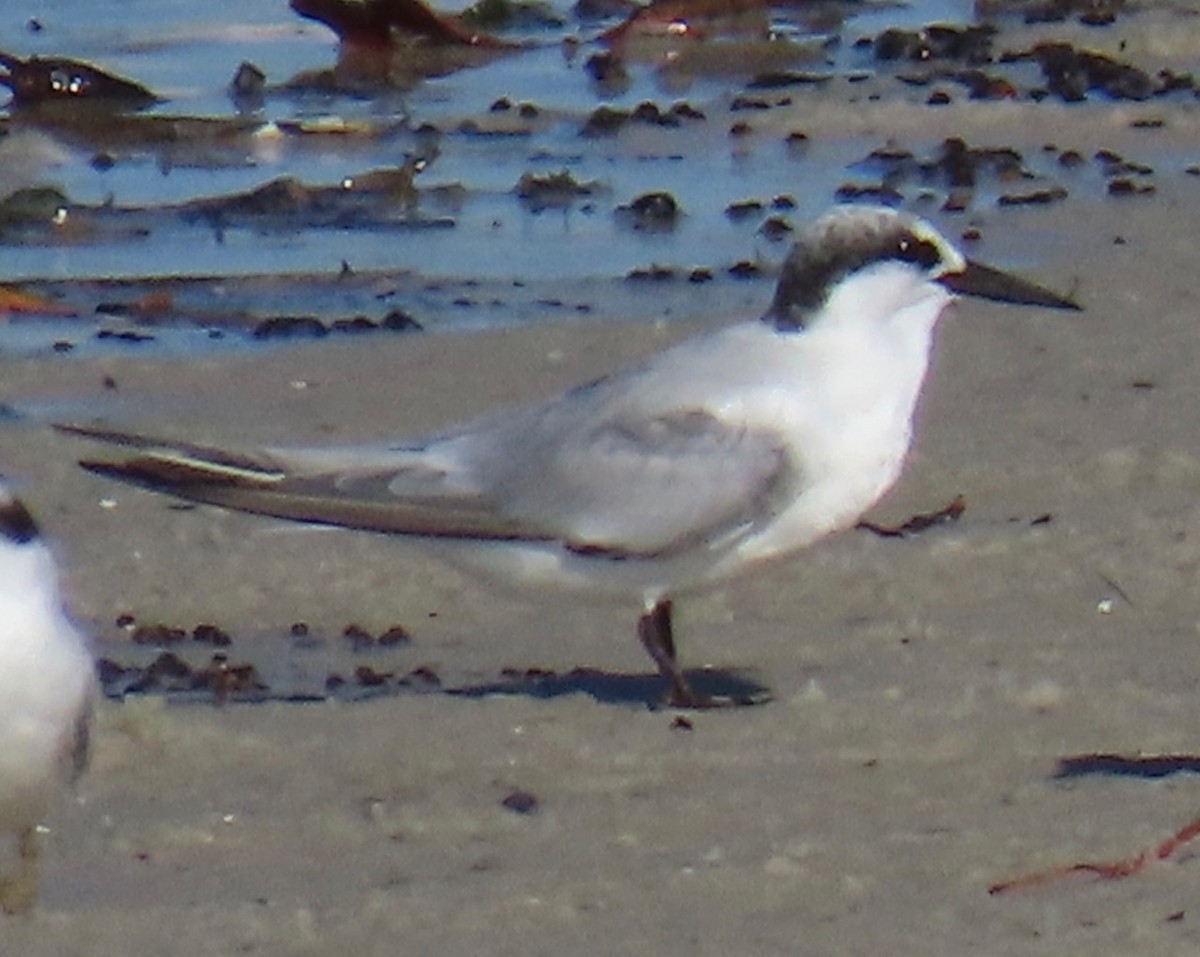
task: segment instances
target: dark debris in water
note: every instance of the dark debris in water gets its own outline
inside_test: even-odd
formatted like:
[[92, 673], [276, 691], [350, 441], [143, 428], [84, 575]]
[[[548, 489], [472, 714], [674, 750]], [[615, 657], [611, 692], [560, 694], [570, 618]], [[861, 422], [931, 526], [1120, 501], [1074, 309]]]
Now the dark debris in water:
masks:
[[23, 58], [0, 50], [0, 84], [9, 88], [12, 94], [12, 106], [20, 109], [68, 107], [74, 109], [93, 110], [101, 113], [116, 110], [142, 110], [161, 101], [150, 89], [134, 81], [115, 75], [87, 62], [61, 57], [38, 57]]
[[[22, 284], [22, 290], [0, 290], [0, 310], [10, 296], [16, 300], [8, 309], [13, 322], [37, 321], [43, 315], [66, 317], [105, 316], [125, 324], [88, 327], [87, 334], [98, 341], [132, 345], [156, 341], [164, 330], [197, 327], [206, 330], [209, 338], [219, 338], [228, 333], [239, 333], [261, 342], [350, 335], [423, 332], [425, 325], [409, 309], [385, 305], [405, 277], [392, 272], [356, 272], [345, 267], [340, 274], [167, 278], [140, 280], [54, 280]], [[288, 300], [323, 309], [318, 313], [274, 313], [267, 311]], [[375, 310], [347, 315], [339, 312], [351, 298]], [[65, 340], [57, 351], [69, 351], [75, 344]]]
[[[1112, 100], [1143, 100], [1175, 93], [1197, 94], [1196, 79], [1189, 73], [1180, 73], [1164, 68], [1154, 73], [1112, 56], [1063, 41], [1044, 41], [1026, 49], [995, 52], [993, 46], [998, 30], [990, 24], [967, 26], [932, 24], [919, 30], [886, 29], [873, 38], [864, 38], [859, 44], [869, 46], [877, 63], [919, 64], [928, 67], [918, 72], [910, 69], [895, 76], [909, 86], [924, 86], [946, 80], [966, 87], [972, 99], [1041, 99], [1051, 95], [1065, 102], [1081, 102], [1096, 93]], [[1044, 86], [1021, 86], [1016, 77], [996, 72], [996, 68], [1031, 62], [1039, 66]], [[936, 91], [944, 103], [946, 92]], [[961, 64], [963, 68], [953, 68], [950, 64]]]
[[992, 62], [992, 43], [998, 31], [993, 25], [961, 26], [945, 24], [934, 24], [913, 32], [896, 28], [886, 29], [876, 37], [873, 43], [873, 54], [876, 60], [884, 62], [896, 61], [925, 62], [943, 60], [979, 65]]
[[1029, 24], [1060, 22], [1073, 18], [1087, 26], [1108, 26], [1115, 22], [1118, 16], [1126, 7], [1125, 0], [977, 0], [975, 7], [978, 15], [982, 17], [1007, 16], [1019, 17]]
[[382, 331], [404, 332], [421, 331], [422, 325], [403, 310], [393, 310], [378, 321], [361, 316], [324, 321], [314, 316], [277, 316], [262, 320], [255, 325], [251, 334], [257, 340], [304, 338], [320, 338], [330, 334], [358, 334]]
[[507, 30], [552, 30], [566, 26], [566, 20], [548, 3], [543, 0], [476, 0], [476, 2], [463, 11], [459, 16], [460, 21], [466, 25], [495, 32]]
[[[943, 212], [961, 212], [970, 206], [978, 189], [983, 186], [1000, 189], [995, 202], [1002, 207], [1045, 205], [1066, 199], [1069, 194], [1067, 188], [1033, 172], [1020, 152], [1010, 147], [976, 147], [959, 138], [946, 139], [928, 158], [919, 158], [910, 150], [893, 145], [877, 148], [854, 164], [854, 168], [877, 177], [866, 183], [846, 183], [839, 191], [839, 198], [849, 201], [866, 199], [894, 204], [902, 202], [905, 187], [916, 185], [924, 189], [943, 191]], [[1070, 168], [1073, 164], [1059, 156], [1059, 168]], [[1133, 172], [1126, 167], [1120, 167], [1126, 172]]]
[[1081, 49], [1064, 42], [1048, 42], [1035, 45], [1031, 50], [1005, 55], [1005, 63], [1028, 59], [1036, 62], [1041, 68], [1049, 93], [1066, 102], [1078, 102], [1086, 99], [1089, 92], [1100, 92], [1112, 99], [1144, 100], [1161, 93], [1194, 87], [1191, 78], [1184, 79], [1173, 74], [1160, 80], [1149, 75], [1146, 71], [1103, 54]]
[[603, 185], [596, 181], [580, 181], [567, 169], [552, 173], [540, 174], [529, 172], [522, 175], [514, 189], [517, 196], [531, 211], [536, 212], [553, 208], [559, 209], [569, 207], [579, 200], [591, 197], [604, 190]]
[[[494, 0], [480, 0], [470, 16], [439, 13], [421, 0], [290, 0], [290, 6], [298, 14], [329, 26], [343, 43], [366, 47], [391, 48], [422, 44], [435, 46], [501, 50], [513, 45], [489, 32], [502, 17]], [[508, 2], [507, 10], [514, 11], [518, 4]]]
[[1067, 189], [1060, 186], [1052, 187], [1021, 192], [1005, 193], [998, 197], [997, 202], [999, 206], [1022, 206], [1049, 205], [1066, 199], [1069, 194]]
[[729, 267], [727, 272], [732, 278], [742, 280], [760, 278], [763, 274], [763, 269], [760, 263], [748, 260], [740, 260]]
[[0, 200], [0, 241], [24, 245], [58, 245], [65, 241], [94, 243], [152, 239], [157, 232], [195, 224], [217, 232], [219, 241], [228, 229], [245, 229], [289, 233], [312, 229], [363, 230], [375, 231], [454, 228], [454, 218], [420, 212], [421, 193], [412, 180], [426, 165], [423, 159], [411, 158], [398, 166], [349, 175], [334, 185], [308, 185], [291, 176], [278, 177], [248, 191], [198, 199], [183, 203], [141, 207], [121, 206], [108, 202], [93, 205], [74, 202], [55, 188], [39, 187], [20, 190]]
[[780, 242], [790, 238], [794, 231], [794, 226], [783, 216], [769, 216], [759, 227], [759, 233], [771, 242]]
[[638, 231], [661, 232], [674, 230], [683, 212], [672, 193], [661, 191], [653, 191], [634, 198], [630, 203], [618, 206], [615, 211], [618, 223]]
[[839, 202], [867, 202], [890, 206], [899, 206], [903, 201], [903, 194], [894, 187], [884, 182], [874, 183], [845, 183], [838, 187], [834, 195]]
[[670, 128], [679, 127], [686, 121], [703, 121], [706, 117], [704, 112], [686, 101], [678, 101], [665, 110], [653, 101], [646, 100], [630, 110], [604, 105], [598, 107], [589, 115], [580, 128], [579, 135], [587, 139], [592, 139], [616, 136], [628, 123]]
[[823, 86], [834, 79], [833, 74], [806, 71], [785, 70], [787, 71], [774, 71], [758, 74], [748, 84], [748, 89], [759, 90], [771, 90], [802, 86]]
[[656, 264], [645, 267], [637, 267], [629, 271], [626, 276], [627, 280], [633, 282], [660, 282], [673, 280], [677, 278], [679, 274], [677, 268]]
[[[969, 68], [965, 69], [940, 69], [914, 73], [897, 74], [895, 79], [906, 85], [921, 88], [937, 83], [952, 83], [965, 88], [970, 99], [979, 100], [991, 100], [1016, 99], [1021, 95], [1016, 86], [1005, 77], [978, 69]], [[946, 95], [944, 91], [935, 90], [934, 94]]]
[[410, 161], [395, 169], [370, 171], [361, 175], [345, 177], [337, 186], [310, 186], [290, 176], [280, 177], [247, 192], [196, 200], [164, 211], [176, 213], [186, 221], [201, 221], [215, 228], [246, 226], [287, 231], [315, 228], [375, 228], [393, 226], [452, 226], [452, 221], [427, 219], [417, 216], [419, 194], [412, 179], [423, 167], [423, 161]]
[[1156, 188], [1154, 184], [1139, 181], [1129, 178], [1122, 177], [1110, 180], [1107, 186], [1107, 192], [1109, 196], [1117, 197], [1138, 196], [1149, 196], [1155, 194]]
[[879, 169], [891, 182], [914, 180], [924, 185], [942, 185], [952, 187], [973, 187], [988, 177], [1004, 183], [1031, 179], [1035, 176], [1026, 166], [1020, 152], [1010, 147], [973, 147], [960, 137], [945, 139], [928, 159], [919, 159], [908, 150], [898, 147], [885, 147], [874, 150], [855, 165], [867, 169]]

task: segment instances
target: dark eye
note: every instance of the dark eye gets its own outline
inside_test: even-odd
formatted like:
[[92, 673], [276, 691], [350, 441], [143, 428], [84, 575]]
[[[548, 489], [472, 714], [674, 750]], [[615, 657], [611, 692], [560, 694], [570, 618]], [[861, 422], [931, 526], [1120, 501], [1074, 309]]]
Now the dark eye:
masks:
[[900, 260], [914, 263], [926, 269], [930, 269], [939, 263], [942, 257], [938, 247], [931, 241], [919, 238], [911, 234], [906, 234], [900, 238], [897, 244], [897, 256]]

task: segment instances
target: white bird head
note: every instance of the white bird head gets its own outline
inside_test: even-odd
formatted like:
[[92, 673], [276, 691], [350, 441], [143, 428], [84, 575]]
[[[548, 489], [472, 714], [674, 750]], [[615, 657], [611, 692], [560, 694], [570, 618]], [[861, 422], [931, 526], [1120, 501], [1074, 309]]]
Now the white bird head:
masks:
[[970, 261], [929, 223], [911, 214], [884, 207], [838, 206], [814, 222], [804, 230], [786, 258], [771, 306], [763, 319], [782, 331], [804, 330], [829, 309], [830, 299], [856, 281], [867, 298], [884, 298], [875, 307], [875, 311], [892, 313], [932, 298], [948, 302], [949, 293], [973, 295], [1010, 303], [1076, 310], [1079, 305], [1035, 284], [984, 265]]

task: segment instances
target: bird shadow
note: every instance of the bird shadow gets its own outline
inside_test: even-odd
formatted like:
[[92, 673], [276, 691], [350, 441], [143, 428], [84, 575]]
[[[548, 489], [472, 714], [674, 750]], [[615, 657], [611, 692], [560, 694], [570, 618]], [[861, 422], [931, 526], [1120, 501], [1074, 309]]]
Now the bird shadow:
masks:
[[[179, 704], [251, 704], [278, 701], [296, 704], [333, 699], [350, 703], [406, 694], [437, 694], [468, 699], [510, 695], [545, 700], [581, 693], [602, 704], [660, 706], [665, 688], [659, 675], [618, 673], [582, 666], [563, 672], [537, 667], [503, 668], [496, 678], [470, 682], [448, 680], [429, 664], [407, 669], [386, 664], [387, 655], [377, 647], [370, 663], [319, 643], [307, 650], [326, 653], [313, 662], [286, 652], [282, 657], [265, 654], [254, 661], [231, 659], [224, 650], [178, 646], [179, 652], [153, 647], [129, 649], [121, 658], [103, 657], [97, 661], [98, 675], [105, 696], [120, 701], [130, 695], [157, 695]], [[685, 674], [692, 689], [718, 707], [761, 704], [771, 699], [770, 690], [735, 669], [694, 669]]]
[[[542, 700], [577, 694], [587, 695], [599, 703], [615, 705], [643, 704], [655, 708], [661, 706], [664, 689], [662, 679], [656, 674], [635, 674], [611, 672], [593, 668], [580, 667], [564, 673], [534, 671], [527, 673], [511, 673], [500, 680], [442, 688], [444, 694], [468, 698], [481, 698], [497, 696], [520, 696]], [[754, 705], [766, 703], [772, 697], [769, 689], [735, 669], [689, 669], [685, 675], [693, 690], [718, 702], [734, 705]]]

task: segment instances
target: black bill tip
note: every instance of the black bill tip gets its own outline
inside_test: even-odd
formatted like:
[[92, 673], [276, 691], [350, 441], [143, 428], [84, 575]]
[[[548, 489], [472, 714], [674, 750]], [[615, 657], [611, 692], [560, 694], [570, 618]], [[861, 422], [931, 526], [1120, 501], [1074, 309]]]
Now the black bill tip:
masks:
[[982, 264], [968, 260], [964, 270], [941, 277], [941, 283], [955, 293], [980, 297], [1006, 303], [1074, 311], [1081, 311], [1082, 307], [1073, 300], [1060, 295], [1031, 282]]

